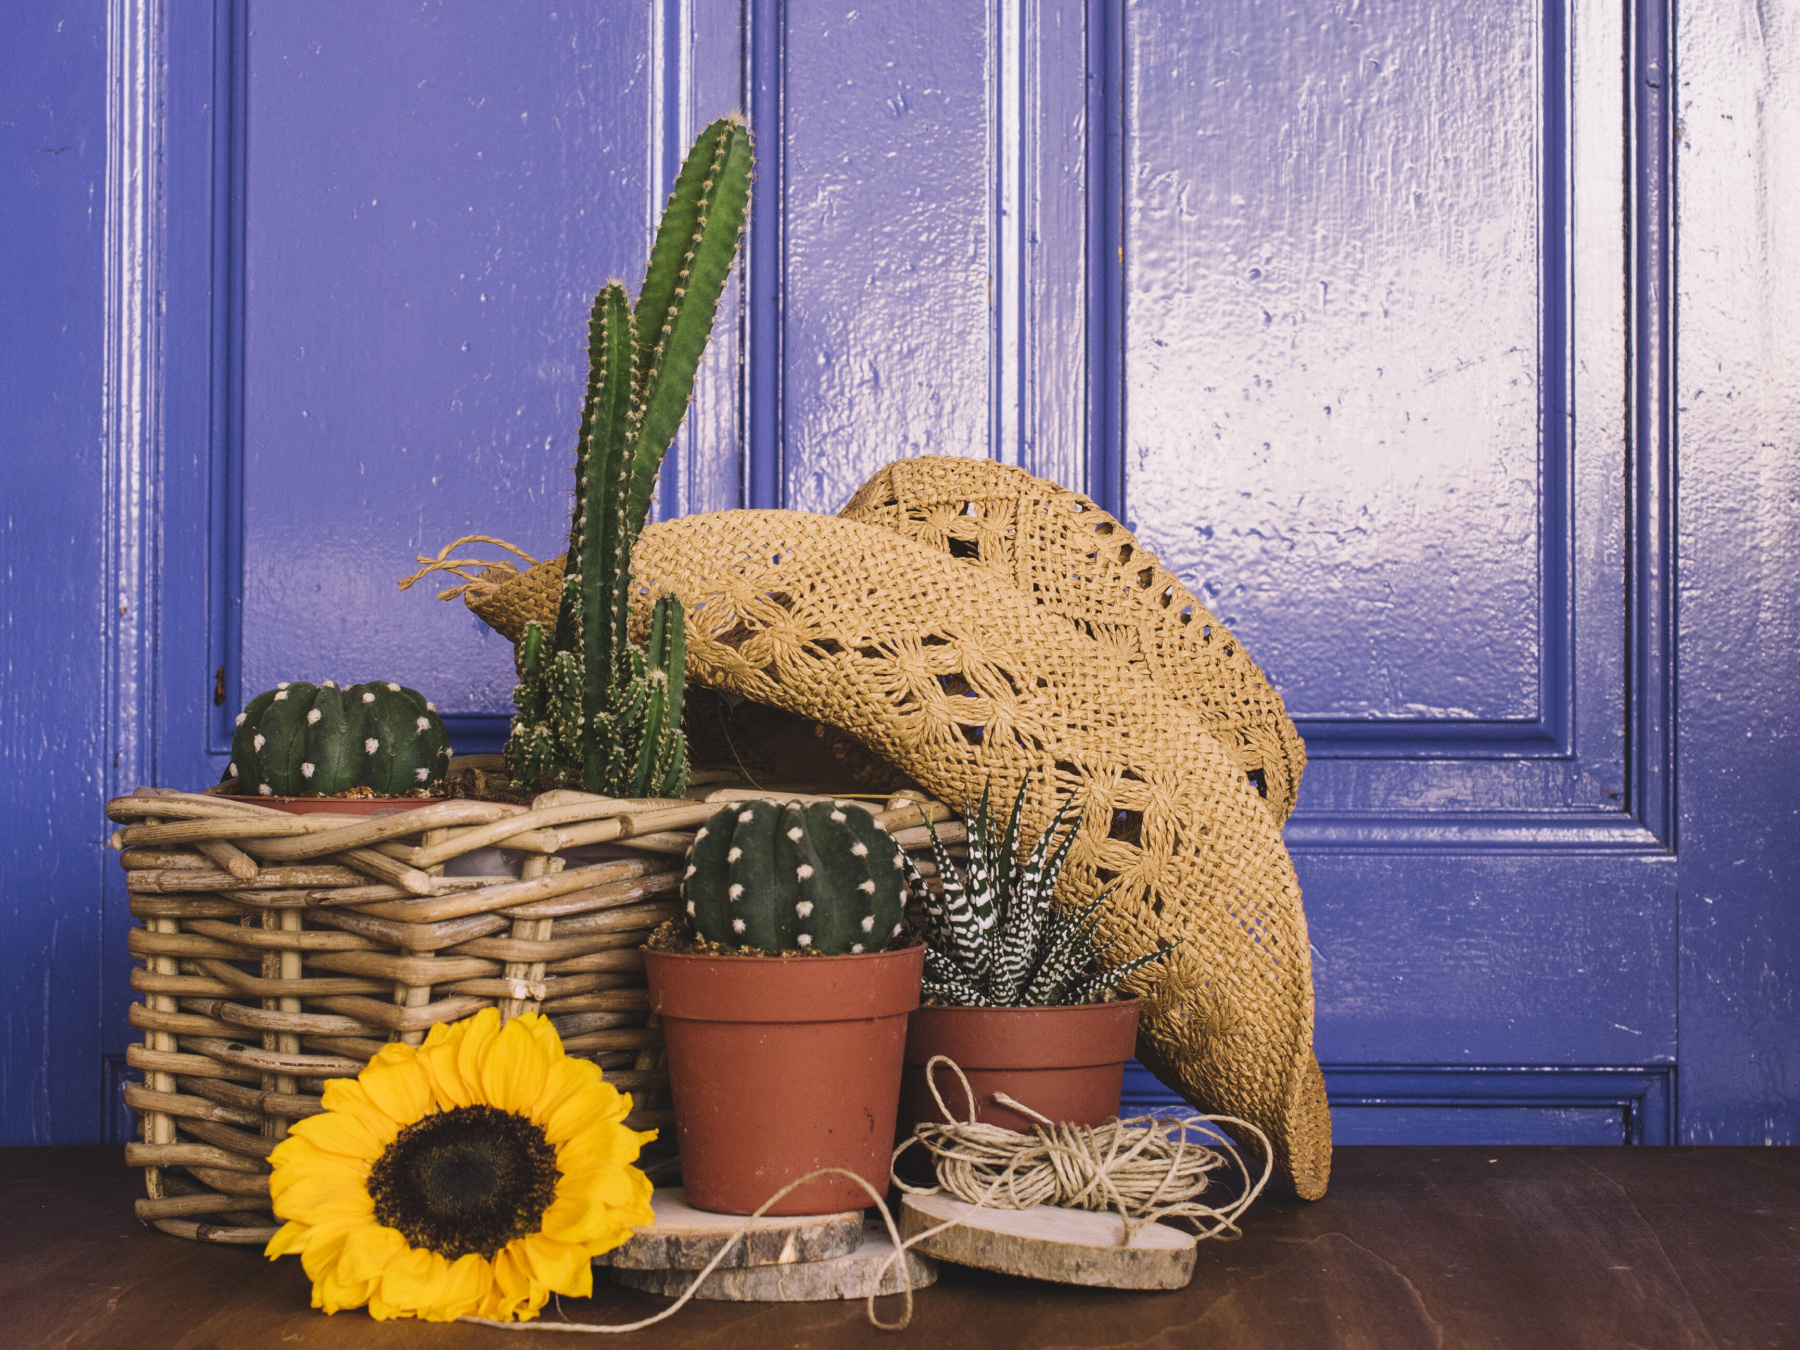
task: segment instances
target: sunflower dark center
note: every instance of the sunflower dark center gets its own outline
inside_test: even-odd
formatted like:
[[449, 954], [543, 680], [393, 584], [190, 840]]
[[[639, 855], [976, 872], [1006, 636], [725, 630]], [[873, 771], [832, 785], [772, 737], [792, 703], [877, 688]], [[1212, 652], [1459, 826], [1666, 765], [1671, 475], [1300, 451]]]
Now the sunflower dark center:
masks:
[[540, 1127], [524, 1117], [484, 1104], [427, 1115], [403, 1129], [373, 1165], [367, 1184], [378, 1222], [401, 1232], [413, 1247], [433, 1250], [451, 1261], [473, 1252], [491, 1260], [508, 1242], [537, 1231], [560, 1178], [555, 1152]]

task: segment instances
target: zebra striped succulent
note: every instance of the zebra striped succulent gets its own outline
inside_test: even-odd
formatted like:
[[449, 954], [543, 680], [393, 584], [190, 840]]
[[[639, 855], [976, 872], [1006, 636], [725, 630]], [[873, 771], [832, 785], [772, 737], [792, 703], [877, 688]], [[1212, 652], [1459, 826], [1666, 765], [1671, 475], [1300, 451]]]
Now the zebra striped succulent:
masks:
[[922, 992], [927, 1002], [957, 1006], [992, 1007], [1057, 1006], [1095, 1002], [1136, 971], [1164, 956], [1175, 944], [1110, 969], [1100, 963], [1117, 940], [1098, 942], [1098, 910], [1106, 894], [1079, 910], [1060, 910], [1052, 896], [1077, 830], [1074, 822], [1064, 826], [1073, 801], [1067, 798], [1023, 862], [1017, 860], [1019, 826], [1029, 781], [1016, 796], [1005, 828], [998, 838], [986, 788], [978, 808], [967, 817], [968, 857], [966, 869], [959, 871], [932, 824], [931, 833], [940, 886], [933, 892], [915, 872], [909, 888], [923, 898], [924, 931], [928, 943]]

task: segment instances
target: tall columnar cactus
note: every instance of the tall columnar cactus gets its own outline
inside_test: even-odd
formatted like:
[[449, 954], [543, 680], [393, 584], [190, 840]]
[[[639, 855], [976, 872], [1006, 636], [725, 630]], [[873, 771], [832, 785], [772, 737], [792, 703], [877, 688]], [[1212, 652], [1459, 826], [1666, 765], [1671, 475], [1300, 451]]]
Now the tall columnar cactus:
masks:
[[678, 795], [687, 783], [686, 744], [680, 729], [685, 661], [684, 614], [672, 593], [656, 599], [647, 646], [640, 649], [628, 641], [631, 549], [647, 517], [664, 455], [682, 421], [745, 221], [753, 161], [748, 131], [737, 117], [726, 117], [705, 130], [685, 160], [661, 221], [635, 309], [620, 282], [609, 282], [594, 301], [589, 327], [589, 377], [577, 451], [574, 503], [563, 591], [553, 635], [531, 624], [522, 644], [518, 710], [505, 752], [508, 769], [521, 784], [578, 783], [590, 791], [617, 796]]
[[865, 810], [850, 802], [778, 805], [757, 801], [733, 804], [714, 814], [696, 834], [683, 884], [687, 911], [699, 936], [722, 945], [769, 952], [808, 949], [829, 955], [881, 952], [900, 934], [906, 899], [906, 858], [887, 831]]
[[362, 787], [384, 797], [426, 792], [442, 781], [451, 755], [447, 731], [434, 706], [413, 690], [391, 682], [374, 682], [342, 688], [330, 680], [319, 685], [297, 681], [282, 684], [255, 697], [238, 717], [227, 775], [237, 777], [245, 794], [284, 796], [336, 795]]

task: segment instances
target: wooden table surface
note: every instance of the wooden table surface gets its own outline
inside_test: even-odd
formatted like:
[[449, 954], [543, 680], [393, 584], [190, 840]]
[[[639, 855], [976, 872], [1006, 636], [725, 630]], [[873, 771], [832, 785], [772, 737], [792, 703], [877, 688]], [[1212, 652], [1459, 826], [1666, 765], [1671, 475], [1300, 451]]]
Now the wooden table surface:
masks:
[[[1338, 1150], [1329, 1197], [1320, 1202], [1259, 1201], [1239, 1242], [1202, 1244], [1194, 1282], [1183, 1292], [1144, 1294], [1057, 1287], [945, 1267], [940, 1284], [919, 1294], [913, 1327], [898, 1339], [867, 1326], [861, 1302], [803, 1305], [690, 1304], [667, 1323], [627, 1338], [632, 1345], [694, 1350], [915, 1345], [993, 1350], [1016, 1346], [1231, 1350], [1236, 1347], [1525, 1348], [1800, 1347], [1800, 1149], [1362, 1147]], [[192, 1244], [139, 1226], [130, 1209], [140, 1181], [114, 1148], [0, 1149], [0, 1346], [216, 1350], [244, 1347], [452, 1347], [592, 1344], [565, 1335], [315, 1314], [297, 1258], [269, 1264], [256, 1250]], [[622, 1322], [650, 1314], [668, 1301], [604, 1285], [595, 1301], [564, 1301], [568, 1320]]]

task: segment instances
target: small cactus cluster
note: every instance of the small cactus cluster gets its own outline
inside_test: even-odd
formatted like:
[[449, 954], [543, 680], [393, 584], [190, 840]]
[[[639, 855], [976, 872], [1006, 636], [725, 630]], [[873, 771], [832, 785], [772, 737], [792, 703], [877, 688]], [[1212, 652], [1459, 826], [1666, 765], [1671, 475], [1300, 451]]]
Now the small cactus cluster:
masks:
[[699, 937], [722, 946], [766, 952], [806, 950], [830, 955], [883, 952], [901, 933], [908, 892], [906, 855], [868, 811], [850, 802], [791, 803], [754, 802], [735, 803], [714, 814], [697, 833], [688, 857], [684, 887], [686, 910]]
[[1073, 822], [1063, 828], [1073, 799], [1066, 799], [1022, 863], [1015, 858], [1028, 780], [1016, 796], [1004, 831], [997, 839], [985, 788], [979, 808], [967, 814], [968, 866], [960, 874], [932, 824], [930, 833], [941, 887], [934, 893], [918, 878], [913, 887], [924, 896], [923, 911], [927, 949], [922, 993], [928, 1002], [958, 1006], [1001, 1007], [1072, 1005], [1096, 1001], [1140, 968], [1164, 957], [1173, 945], [1108, 970], [1099, 964], [1117, 939], [1097, 943], [1098, 912], [1106, 893], [1078, 911], [1058, 909], [1052, 895], [1077, 831]]
[[589, 378], [578, 440], [574, 500], [563, 587], [554, 634], [532, 623], [521, 643], [517, 712], [505, 750], [507, 769], [522, 786], [568, 785], [611, 796], [677, 796], [685, 789], [689, 767], [681, 725], [685, 662], [684, 613], [673, 593], [656, 598], [647, 645], [641, 649], [628, 640], [632, 547], [647, 518], [665, 454], [683, 418], [746, 218], [753, 159], [748, 131], [739, 118], [727, 116], [704, 130], [685, 160], [664, 212], [635, 308], [621, 283], [613, 280], [595, 297], [589, 325]]
[[267, 796], [332, 796], [363, 787], [381, 796], [421, 795], [443, 781], [450, 757], [448, 733], [434, 706], [416, 691], [391, 682], [373, 682], [342, 688], [330, 680], [318, 685], [300, 681], [282, 683], [254, 698], [238, 716], [227, 777], [237, 777], [243, 793]]

